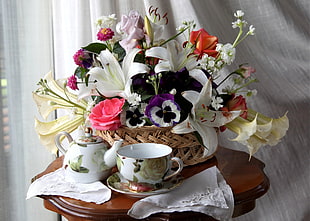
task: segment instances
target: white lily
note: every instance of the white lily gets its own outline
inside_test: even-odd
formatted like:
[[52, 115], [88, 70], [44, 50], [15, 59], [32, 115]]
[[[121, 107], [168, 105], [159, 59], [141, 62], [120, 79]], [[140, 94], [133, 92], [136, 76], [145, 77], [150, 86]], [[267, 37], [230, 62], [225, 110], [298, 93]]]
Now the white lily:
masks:
[[121, 67], [117, 60], [109, 50], [105, 50], [101, 51], [100, 56], [100, 60], [103, 68], [97, 67], [93, 68], [88, 72], [92, 80], [96, 80], [96, 87], [99, 92], [104, 96], [109, 97], [120, 96], [126, 98], [126, 96], [130, 90], [130, 78], [135, 75], [139, 73], [144, 73], [148, 71], [144, 64], [133, 62], [136, 55], [141, 49], [131, 49], [125, 57]]
[[254, 154], [263, 146], [268, 145], [273, 146], [279, 143], [280, 139], [284, 137], [289, 127], [289, 122], [286, 114], [280, 118], [276, 119], [270, 118], [263, 115], [253, 110], [249, 109], [248, 111], [248, 115], [247, 119], [239, 117], [227, 124], [225, 126], [232, 131], [238, 134], [238, 136], [232, 140], [236, 141], [244, 145], [246, 145], [249, 151], [250, 157]]
[[79, 100], [77, 96], [69, 92], [66, 87], [63, 80], [59, 80], [55, 81], [52, 76], [51, 71], [40, 81], [39, 85], [42, 87], [35, 92], [33, 92], [33, 98], [37, 105], [38, 110], [41, 116], [46, 120], [51, 112], [57, 109], [66, 109], [70, 110], [74, 109], [75, 113], [73, 117], [67, 116], [61, 117], [56, 120], [45, 122], [35, 119], [35, 129], [37, 133], [42, 144], [47, 147], [47, 149], [54, 153], [57, 153], [57, 148], [54, 143], [54, 137], [58, 132], [65, 131], [69, 133], [74, 131], [81, 125], [83, 124], [85, 120], [84, 115], [86, 111], [87, 106], [87, 102], [83, 100]]
[[216, 128], [224, 125], [233, 120], [240, 115], [240, 111], [232, 111], [228, 112], [220, 111], [213, 111], [208, 108], [211, 102], [212, 90], [212, 82], [209, 80], [204, 86], [200, 93], [193, 91], [187, 91], [183, 92], [183, 96], [189, 101], [193, 104], [191, 112], [187, 119], [182, 122], [174, 127], [173, 126], [172, 132], [178, 134], [191, 133], [189, 132], [197, 131], [202, 138], [203, 144], [206, 148], [205, 152], [205, 156], [214, 153], [217, 147], [218, 143], [218, 137]]
[[203, 85], [205, 85], [208, 80], [204, 73], [199, 67], [195, 56], [188, 56], [191, 52], [192, 49], [188, 48], [182, 48], [178, 42], [174, 40], [167, 43], [167, 47], [153, 47], [145, 51], [146, 56], [158, 58], [160, 59], [159, 63], [155, 67], [155, 72], [158, 73], [166, 71], [173, 71], [175, 72], [180, 70], [185, 67], [189, 71], [189, 75], [193, 77]]

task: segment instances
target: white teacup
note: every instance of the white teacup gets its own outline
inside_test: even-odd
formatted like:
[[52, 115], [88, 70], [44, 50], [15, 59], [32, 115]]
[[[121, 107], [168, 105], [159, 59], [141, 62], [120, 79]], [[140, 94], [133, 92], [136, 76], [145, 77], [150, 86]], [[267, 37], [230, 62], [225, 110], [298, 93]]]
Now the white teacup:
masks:
[[[172, 148], [166, 145], [153, 143], [142, 143], [138, 144], [134, 144], [125, 146], [120, 148], [117, 152], [117, 166], [120, 174], [127, 180], [132, 183], [136, 183], [136, 188], [144, 184], [156, 185], [159, 184], [159, 187], [162, 182], [175, 176], [181, 172], [183, 168], [183, 164], [182, 160], [176, 157], [171, 158]], [[174, 160], [178, 164], [178, 168], [175, 172], [171, 170], [171, 165]]]

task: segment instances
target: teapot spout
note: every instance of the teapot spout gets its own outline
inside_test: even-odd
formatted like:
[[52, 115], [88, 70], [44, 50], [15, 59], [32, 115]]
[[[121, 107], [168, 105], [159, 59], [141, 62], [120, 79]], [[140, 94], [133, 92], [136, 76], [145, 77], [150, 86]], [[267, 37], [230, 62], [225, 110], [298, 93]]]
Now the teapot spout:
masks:
[[121, 139], [116, 141], [115, 141], [111, 148], [109, 150], [108, 149], [104, 155], [104, 161], [106, 166], [110, 168], [114, 167], [116, 164], [116, 153], [117, 151], [121, 146], [123, 142], [123, 140]]

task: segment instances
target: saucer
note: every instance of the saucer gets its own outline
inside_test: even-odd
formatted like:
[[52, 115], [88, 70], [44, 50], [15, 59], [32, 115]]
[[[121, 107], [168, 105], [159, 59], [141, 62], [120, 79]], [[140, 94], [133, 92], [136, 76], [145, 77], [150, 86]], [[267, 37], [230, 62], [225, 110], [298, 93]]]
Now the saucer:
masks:
[[168, 180], [163, 182], [161, 187], [160, 188], [148, 191], [140, 192], [135, 191], [129, 188], [130, 182], [123, 177], [119, 172], [117, 172], [113, 174], [107, 179], [107, 183], [108, 187], [117, 192], [129, 195], [129, 196], [134, 197], [142, 198], [148, 196], [160, 194], [168, 192], [177, 187], [183, 182], [183, 177], [179, 175], [177, 175], [174, 177]]

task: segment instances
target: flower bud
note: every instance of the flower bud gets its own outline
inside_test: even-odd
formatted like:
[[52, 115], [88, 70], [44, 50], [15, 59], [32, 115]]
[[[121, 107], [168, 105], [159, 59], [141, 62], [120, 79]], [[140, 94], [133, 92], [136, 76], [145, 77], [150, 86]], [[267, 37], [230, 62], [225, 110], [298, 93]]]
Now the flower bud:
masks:
[[148, 36], [149, 36], [150, 42], [153, 42], [154, 36], [153, 30], [150, 22], [147, 16], [145, 16], [144, 19], [144, 27]]

